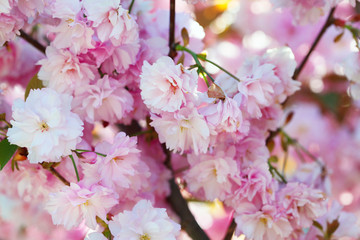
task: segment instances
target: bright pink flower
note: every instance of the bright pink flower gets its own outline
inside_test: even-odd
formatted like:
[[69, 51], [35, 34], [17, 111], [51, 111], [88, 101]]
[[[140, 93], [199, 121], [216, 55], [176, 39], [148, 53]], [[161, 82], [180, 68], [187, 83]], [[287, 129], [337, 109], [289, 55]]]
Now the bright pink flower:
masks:
[[104, 77], [100, 79], [93, 85], [89, 85], [83, 89], [79, 89], [80, 93], [75, 96], [73, 105], [74, 107], [74, 111], [80, 114], [87, 122], [91, 123], [102, 120], [110, 123], [114, 123], [119, 121], [128, 113], [133, 110], [133, 98], [131, 94], [116, 80], [105, 75]]
[[152, 65], [145, 61], [142, 70], [140, 85], [141, 94], [145, 104], [154, 112], [164, 111], [171, 112], [179, 110], [182, 105], [186, 103], [187, 96], [188, 96], [194, 93], [197, 85], [198, 76], [195, 70], [189, 71], [185, 69], [182, 65], [176, 65], [172, 59], [166, 56], [160, 58]]
[[26, 147], [29, 153], [28, 158], [31, 163], [37, 163], [45, 161], [59, 162], [61, 157], [71, 154], [71, 150], [75, 149], [77, 143], [79, 143], [83, 128], [83, 123], [77, 115], [71, 111], [71, 105], [72, 97], [67, 94], [60, 94], [53, 90], [48, 88], [31, 90], [29, 95], [25, 102], [17, 98], [13, 105], [13, 112], [12, 116], [14, 120], [11, 121], [12, 127], [8, 130], [7, 135], [10, 142], [21, 147]]
[[235, 148], [231, 146], [227, 151], [215, 150], [214, 154], [202, 154], [198, 156], [193, 154], [188, 155], [188, 160], [191, 168], [185, 174], [184, 178], [188, 184], [188, 187], [190, 191], [195, 193], [199, 191], [204, 193], [206, 200], [212, 201], [219, 197], [219, 200], [224, 200], [227, 195], [231, 193], [232, 184], [232, 180], [239, 175], [240, 169], [234, 158], [235, 152]]
[[86, 63], [80, 63], [79, 58], [69, 51], [65, 50], [57, 50], [56, 48], [49, 46], [46, 50], [47, 59], [41, 59], [38, 63], [41, 67], [38, 76], [44, 83], [47, 86], [59, 92], [67, 92], [71, 94], [73, 90], [78, 88], [82, 88], [95, 78], [94, 72], [96, 71], [96, 68]]
[[81, 184], [71, 183], [71, 186], [64, 186], [60, 192], [50, 194], [50, 198], [45, 209], [51, 214], [54, 225], [64, 225], [66, 229], [70, 229], [79, 226], [81, 222], [85, 221], [85, 223], [90, 229], [95, 229], [97, 225], [96, 218], [97, 216], [106, 222], [106, 216], [110, 209], [118, 203], [118, 195], [112, 190], [99, 185], [95, 185], [88, 187], [82, 186]]
[[197, 154], [202, 153], [206, 153], [209, 145], [210, 140], [209, 138], [210, 134], [208, 125], [203, 116], [198, 113], [197, 109], [191, 106], [185, 108], [181, 108], [178, 112], [172, 113], [164, 112], [161, 116], [157, 116], [153, 114], [151, 116], [152, 121], [149, 125], [153, 126], [159, 135], [159, 139], [161, 143], [166, 143], [167, 148], [183, 153], [184, 151], [193, 150]]
[[135, 240], [140, 239], [163, 240], [175, 240], [180, 232], [180, 225], [171, 220], [166, 213], [166, 209], [162, 208], [154, 208], [149, 200], [140, 200], [134, 207], [131, 211], [125, 211], [113, 217], [112, 221], [109, 222], [109, 227], [111, 232], [114, 236], [114, 240]]

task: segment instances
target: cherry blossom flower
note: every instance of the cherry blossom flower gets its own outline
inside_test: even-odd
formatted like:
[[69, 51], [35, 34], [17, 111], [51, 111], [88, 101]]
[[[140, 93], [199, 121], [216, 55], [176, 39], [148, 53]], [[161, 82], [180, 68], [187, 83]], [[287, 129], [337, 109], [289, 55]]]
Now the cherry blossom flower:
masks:
[[50, 194], [50, 198], [47, 204], [46, 208], [52, 217], [53, 223], [57, 225], [61, 224], [65, 226], [66, 229], [70, 229], [78, 226], [84, 219], [86, 224], [90, 229], [95, 229], [97, 225], [96, 216], [100, 217], [102, 220], [106, 221], [106, 215], [110, 209], [118, 203], [118, 195], [112, 191], [112, 190], [99, 185], [93, 185], [89, 187], [83, 186], [80, 181], [80, 184], [72, 183], [68, 186], [63, 187], [60, 192]]
[[234, 214], [235, 221], [237, 224], [236, 234], [238, 235], [241, 233], [245, 234], [246, 237], [250, 239], [259, 240], [285, 239], [292, 233], [293, 229], [290, 223], [287, 219], [285, 215], [280, 212], [277, 208], [271, 205], [266, 205], [261, 208], [261, 210], [257, 210], [250, 205], [246, 208], [246, 212], [239, 213]]
[[119, 82], [112, 78], [107, 75], [95, 82], [95, 84], [86, 86], [85, 88], [79, 90], [80, 93], [76, 94], [73, 104], [74, 110], [76, 112], [83, 118], [90, 123], [101, 120], [106, 121], [110, 123], [114, 123], [120, 121], [128, 113], [133, 110], [133, 97]]
[[216, 199], [223, 200], [226, 195], [230, 194], [232, 185], [232, 181], [239, 175], [239, 169], [238, 165], [234, 159], [235, 153], [235, 147], [230, 147], [226, 152], [221, 150], [217, 151], [212, 155], [210, 154], [202, 154], [198, 156], [192, 154], [188, 156], [188, 160], [190, 165], [190, 170], [186, 172], [184, 178], [188, 184], [189, 190], [193, 193], [203, 191], [205, 196], [206, 200], [212, 201]]
[[164, 111], [173, 112], [180, 109], [181, 106], [186, 103], [187, 96], [188, 96], [195, 92], [198, 77], [195, 70], [189, 71], [185, 69], [182, 65], [175, 65], [174, 61], [170, 58], [165, 56], [160, 58], [151, 66], [148, 62], [144, 62], [141, 75], [140, 88], [142, 90], [141, 95], [144, 100], [144, 103], [154, 112]]
[[71, 150], [74, 150], [82, 135], [83, 123], [77, 115], [71, 111], [71, 105], [72, 97], [66, 94], [60, 94], [51, 89], [45, 88], [43, 89], [31, 90], [29, 95], [25, 102], [18, 98], [14, 103], [12, 109], [13, 113], [12, 115], [14, 120], [11, 120], [12, 127], [8, 130], [7, 135], [10, 143], [27, 148], [29, 153], [28, 158], [31, 163], [37, 163], [45, 161], [59, 162], [61, 157], [71, 154]]
[[280, 200], [284, 208], [287, 209], [287, 214], [291, 215], [293, 220], [294, 224], [300, 228], [305, 227], [311, 227], [313, 220], [318, 218], [326, 213], [325, 200], [324, 193], [318, 190], [307, 187], [305, 184], [297, 183], [288, 183], [284, 188], [280, 190], [279, 195]]
[[72, 91], [87, 84], [95, 78], [94, 71], [96, 71], [93, 66], [86, 63], [81, 63], [77, 57], [69, 51], [65, 50], [57, 50], [56, 48], [49, 46], [46, 50], [47, 59], [41, 59], [38, 63], [41, 67], [38, 76], [43, 82], [45, 86], [47, 86], [59, 92], [65, 92], [72, 93]]
[[171, 150], [177, 151], [181, 153], [188, 150], [193, 150], [197, 154], [202, 153], [206, 153], [208, 147], [210, 142], [209, 138], [210, 134], [209, 128], [203, 116], [199, 114], [196, 108], [189, 106], [190, 107], [182, 108], [178, 111], [174, 113], [169, 113], [165, 112], [160, 116], [152, 114], [151, 117], [152, 121], [149, 125], [153, 126], [159, 135], [159, 140], [163, 143], [165, 142], [167, 147]]
[[111, 232], [114, 236], [114, 240], [135, 240], [140, 239], [163, 240], [165, 239], [170, 240], [175, 240], [179, 234], [180, 230], [180, 225], [171, 220], [166, 213], [166, 209], [162, 208], [154, 208], [149, 200], [140, 200], [134, 207], [131, 211], [125, 211], [113, 217], [112, 221], [109, 222], [109, 227]]

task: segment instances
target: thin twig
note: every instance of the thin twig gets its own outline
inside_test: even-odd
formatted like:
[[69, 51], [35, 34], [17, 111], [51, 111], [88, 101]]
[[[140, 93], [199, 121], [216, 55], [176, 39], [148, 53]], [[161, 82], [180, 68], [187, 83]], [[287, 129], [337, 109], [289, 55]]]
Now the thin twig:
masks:
[[177, 54], [175, 48], [175, 0], [170, 0], [170, 12], [169, 36], [169, 48], [170, 48], [168, 56], [172, 58], [176, 57]]
[[46, 47], [41, 44], [35, 39], [33, 38], [22, 30], [20, 30], [20, 37], [27, 41], [27, 42], [33, 46], [41, 52], [45, 54]]
[[316, 47], [322, 37], [326, 31], [328, 27], [330, 27], [334, 22], [333, 14], [334, 14], [336, 7], [333, 7], [330, 11], [326, 21], [317, 36], [310, 48], [307, 54], [304, 58], [300, 64], [296, 69], [292, 78], [296, 80], [298, 78], [308, 59]]
[[65, 185], [70, 186], [70, 182], [65, 179], [55, 168], [51, 166], [52, 167], [47, 167], [43, 164], [40, 164], [43, 168], [48, 170], [56, 177], [65, 184]]
[[135, 0], [132, 0], [128, 10], [129, 15], [130, 14], [132, 10]]

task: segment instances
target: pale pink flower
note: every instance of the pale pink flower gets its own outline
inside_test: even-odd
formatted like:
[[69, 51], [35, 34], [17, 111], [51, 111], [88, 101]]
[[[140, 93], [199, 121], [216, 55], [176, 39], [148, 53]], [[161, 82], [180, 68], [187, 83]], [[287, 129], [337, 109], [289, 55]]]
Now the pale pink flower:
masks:
[[123, 73], [129, 69], [130, 65], [135, 64], [137, 60], [136, 56], [137, 56], [140, 47], [139, 43], [135, 42], [136, 43], [121, 45], [115, 48], [112, 53], [111, 56], [104, 61], [102, 67], [106, 69], [106, 72], [113, 73], [115, 69], [117, 73]]
[[346, 59], [343, 63], [344, 73], [350, 82], [349, 91], [349, 95], [356, 100], [360, 99], [360, 69], [359, 65], [360, 61], [360, 55], [358, 52], [349, 54]]
[[100, 232], [93, 232], [89, 234], [88, 234], [85, 239], [86, 240], [109, 240]]
[[247, 210], [247, 211], [239, 213], [234, 213], [235, 222], [237, 223], [236, 234], [243, 233], [247, 238], [255, 240], [267, 240], [284, 239], [290, 235], [294, 231], [290, 223], [284, 215], [274, 206], [270, 205], [266, 205], [261, 208], [261, 210], [258, 210], [250, 205]]
[[82, 186], [81, 181], [79, 184], [73, 183], [69, 186], [64, 186], [60, 192], [50, 194], [50, 198], [46, 206], [46, 210], [51, 214], [54, 225], [64, 225], [67, 230], [79, 226], [84, 220], [87, 227], [95, 229], [97, 225], [96, 218], [97, 216], [106, 222], [106, 215], [118, 202], [118, 195], [112, 190], [99, 185], [93, 185], [89, 187]]
[[177, 151], [183, 153], [184, 151], [193, 150], [197, 154], [202, 153], [206, 153], [209, 145], [210, 139], [210, 133], [208, 125], [203, 116], [198, 113], [197, 109], [191, 106], [185, 108], [181, 108], [179, 111], [172, 113], [165, 112], [160, 116], [152, 114], [151, 116], [152, 122], [149, 124], [154, 127], [156, 131], [159, 135], [159, 139], [161, 143], [165, 142], [168, 149]]
[[166, 209], [162, 208], [154, 208], [149, 200], [140, 200], [134, 207], [131, 211], [125, 211], [113, 217], [112, 221], [109, 222], [109, 227], [111, 232], [114, 237], [114, 240], [136, 240], [140, 239], [163, 240], [176, 240], [176, 238], [180, 232], [180, 225], [171, 220], [166, 213]]
[[76, 54], [81, 53], [86, 53], [88, 49], [93, 48], [92, 40], [92, 36], [94, 32], [91, 28], [86, 25], [86, 22], [83, 21], [81, 12], [82, 4], [77, 0], [56, 0], [52, 6], [52, 13], [53, 17], [62, 19], [61, 20], [60, 24], [53, 29], [53, 30], [57, 35], [52, 43], [55, 48], [69, 48], [72, 52]]
[[24, 23], [24, 20], [15, 13], [11, 11], [11, 14], [0, 14], [0, 46], [2, 46], [6, 41], [10, 41], [14, 39], [16, 35], [20, 34], [19, 30], [23, 27]]
[[93, 21], [93, 27], [96, 28], [97, 34], [100, 40], [100, 41], [104, 42], [110, 39], [111, 42], [116, 46], [127, 44], [131, 44], [138, 43], [139, 40], [137, 23], [134, 18], [130, 16], [127, 10], [123, 8], [120, 4], [120, 0], [108, 0], [100, 2], [93, 0], [85, 0], [83, 3], [87, 13], [87, 19]]
[[120, 121], [125, 115], [133, 110], [133, 98], [131, 94], [116, 80], [105, 75], [104, 77], [100, 79], [93, 85], [89, 85], [84, 89], [80, 89], [81, 93], [75, 95], [73, 106], [74, 106], [74, 111], [80, 114], [87, 122], [91, 123], [102, 120], [110, 123], [114, 123]]
[[43, 0], [18, 0], [17, 3], [17, 5], [19, 9], [22, 13], [28, 17], [35, 17], [37, 13], [42, 13], [45, 7], [45, 1]]
[[199, 113], [203, 115], [210, 126], [217, 132], [230, 132], [228, 133], [236, 132], [240, 134], [246, 135], [248, 133], [250, 125], [247, 120], [243, 119], [243, 115], [240, 108], [240, 104], [232, 98], [226, 98], [225, 100], [221, 100], [216, 103], [212, 103], [206, 106], [199, 109]]
[[267, 63], [263, 64], [261, 61], [260, 57], [256, 57], [247, 60], [239, 70], [237, 74], [241, 81], [238, 84], [238, 89], [239, 93], [233, 98], [238, 98], [243, 99], [242, 101], [250, 117], [259, 118], [262, 116], [261, 112], [261, 108], [266, 107], [271, 105], [274, 101], [275, 94], [274, 85], [281, 82], [279, 78], [274, 74], [275, 65]]
[[29, 95], [26, 101], [18, 99], [13, 104], [13, 112], [12, 116], [14, 120], [11, 120], [12, 127], [8, 130], [7, 135], [10, 142], [21, 147], [26, 147], [29, 153], [28, 158], [31, 163], [37, 163], [45, 161], [59, 162], [61, 157], [71, 154], [71, 150], [76, 149], [76, 144], [81, 141], [83, 127], [83, 123], [77, 115], [71, 111], [71, 106], [72, 96], [65, 94], [60, 94], [51, 89], [45, 88], [43, 89], [31, 90]]
[[273, 70], [275, 75], [280, 79], [281, 83], [275, 83], [274, 86], [275, 95], [276, 95], [275, 99], [278, 103], [282, 103], [287, 97], [291, 95], [296, 91], [300, 89], [301, 83], [302, 82], [291, 79], [294, 73], [297, 63], [296, 63], [294, 55], [292, 51], [289, 47], [283, 47], [277, 48], [267, 50], [267, 51], [262, 57], [262, 62], [271, 64], [275, 65]]
[[144, 103], [154, 112], [164, 111], [173, 112], [180, 109], [181, 106], [186, 103], [187, 95], [190, 95], [194, 93], [197, 85], [198, 76], [195, 70], [190, 71], [185, 69], [182, 65], [176, 65], [172, 59], [166, 56], [160, 58], [152, 65], [145, 61], [142, 70], [141, 79], [140, 83], [141, 95], [144, 100]]
[[100, 175], [102, 184], [112, 189], [116, 189], [118, 193], [125, 193], [126, 197], [131, 197], [147, 187], [148, 185], [147, 179], [150, 175], [149, 169], [145, 162], [140, 160], [140, 150], [137, 149], [137, 141], [136, 137], [128, 137], [125, 133], [121, 132], [115, 136], [112, 146], [107, 142], [99, 143], [94, 150], [106, 154], [106, 155], [98, 166], [98, 171]]
[[272, 177], [269, 171], [268, 163], [260, 161], [258, 161], [249, 167], [242, 169], [241, 176], [241, 180], [239, 185], [233, 187], [233, 195], [230, 200], [232, 206], [236, 206], [239, 201], [245, 199], [251, 202], [258, 195], [263, 203], [268, 203], [272, 200], [274, 196], [273, 194]]
[[295, 226], [301, 228], [305, 227], [310, 227], [313, 221], [326, 213], [325, 198], [325, 194], [319, 190], [311, 188], [301, 183], [297, 183], [288, 183], [284, 188], [280, 190], [279, 195], [279, 201], [286, 211], [288, 215], [292, 216], [291, 221]]
[[293, 15], [294, 20], [293, 21], [294, 23], [304, 25], [304, 24], [315, 23], [330, 10], [333, 1], [325, 0], [271, 0], [275, 7], [285, 7], [290, 8]]
[[188, 160], [190, 165], [190, 169], [185, 174], [184, 178], [188, 184], [188, 187], [190, 191], [195, 193], [199, 191], [204, 193], [206, 200], [212, 201], [217, 198], [220, 200], [224, 200], [227, 195], [231, 193], [232, 181], [235, 178], [239, 175], [239, 167], [234, 159], [235, 153], [235, 147], [230, 147], [227, 151], [215, 150], [215, 154], [202, 154], [198, 156], [192, 154], [188, 155]]
[[79, 58], [69, 51], [65, 50], [59, 50], [53, 47], [49, 46], [46, 50], [46, 54], [47, 58], [39, 61], [38, 63], [41, 67], [38, 76], [43, 82], [45, 86], [47, 86], [59, 92], [66, 92], [70, 93], [77, 88], [81, 88], [95, 78], [94, 71], [96, 71], [96, 68], [86, 63], [80, 63]]
[[10, 13], [11, 7], [9, 1], [10, 0], [0, 0], [0, 14], [4, 13], [6, 14]]

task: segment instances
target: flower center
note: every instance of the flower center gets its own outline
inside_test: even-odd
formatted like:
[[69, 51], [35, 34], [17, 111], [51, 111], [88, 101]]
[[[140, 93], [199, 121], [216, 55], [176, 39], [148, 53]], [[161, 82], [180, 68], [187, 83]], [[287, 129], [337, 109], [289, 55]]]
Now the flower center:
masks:
[[48, 131], [49, 129], [49, 127], [45, 121], [42, 121], [40, 124], [40, 128], [41, 132]]
[[151, 240], [151, 238], [147, 235], [149, 234], [144, 234], [140, 236], [139, 240]]

